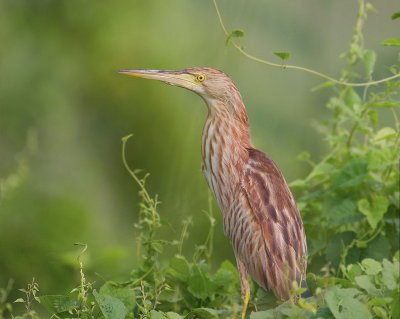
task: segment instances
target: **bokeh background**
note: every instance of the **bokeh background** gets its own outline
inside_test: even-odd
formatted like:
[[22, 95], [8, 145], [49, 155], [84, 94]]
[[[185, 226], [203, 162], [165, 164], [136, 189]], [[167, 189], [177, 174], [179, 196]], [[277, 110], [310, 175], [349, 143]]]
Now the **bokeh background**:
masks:
[[[76, 285], [78, 249], [72, 244], [80, 241], [88, 244], [87, 272], [96, 280], [126, 278], [136, 261], [134, 224], [138, 216], [138, 189], [121, 163], [121, 137], [134, 133], [126, 148], [130, 166], [152, 173], [147, 183], [150, 193], [160, 195], [160, 212], [166, 224], [162, 236], [170, 240], [179, 236], [182, 220], [191, 215], [194, 222], [183, 250], [190, 256], [195, 245], [204, 242], [209, 224], [202, 210], [207, 209], [207, 186], [200, 169], [200, 138], [207, 111], [202, 101], [194, 93], [153, 82], [118, 75], [117, 70], [130, 68], [179, 69], [192, 66], [212, 66], [223, 70], [232, 77], [240, 90], [247, 106], [255, 145], [270, 154], [279, 165], [288, 181], [303, 177], [310, 169], [295, 157], [307, 149], [315, 159], [324, 153], [325, 143], [312, 126], [330, 116], [324, 106], [331, 92], [327, 90], [311, 91], [322, 80], [302, 72], [270, 68], [246, 59], [226, 43], [211, 1], [202, 0], [102, 1], [78, 0], [0, 0], [0, 286], [5, 286], [9, 278], [15, 278], [15, 287], [23, 287], [34, 276], [45, 293], [61, 293]], [[341, 0], [318, 1], [314, 0], [244, 1], [219, 0], [219, 4], [228, 29], [242, 28], [246, 36], [240, 41], [251, 53], [279, 62], [273, 51], [291, 51], [290, 63], [313, 68], [337, 77], [345, 61], [338, 56], [347, 49], [357, 12], [357, 1]], [[377, 69], [383, 72], [398, 53], [395, 49], [380, 47], [380, 40], [393, 36], [394, 26], [388, 17], [397, 9], [395, 1], [372, 1], [377, 13], [370, 13], [365, 30], [365, 43], [378, 53]], [[221, 217], [214, 201], [217, 223], [215, 242], [216, 262], [233, 256], [227, 239], [223, 236]], [[378, 72], [376, 78], [386, 76]]]

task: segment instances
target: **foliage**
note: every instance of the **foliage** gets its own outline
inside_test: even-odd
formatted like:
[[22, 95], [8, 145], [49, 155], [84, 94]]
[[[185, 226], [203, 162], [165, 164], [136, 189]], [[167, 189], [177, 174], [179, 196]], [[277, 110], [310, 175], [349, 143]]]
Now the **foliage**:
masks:
[[[389, 38], [391, 39], [386, 39], [382, 41], [382, 45], [387, 46], [400, 46], [400, 38]], [[400, 18], [400, 12], [396, 12], [391, 16], [392, 20], [394, 20]]]
[[290, 57], [290, 53], [288, 52], [273, 52], [273, 54], [279, 57], [282, 61], [282, 62], [289, 59]]
[[224, 44], [228, 45], [233, 38], [239, 38], [244, 37], [244, 32], [241, 30], [238, 29], [233, 31], [227, 36], [226, 41], [226, 43]]
[[6, 288], [0, 288], [0, 319], [4, 319], [6, 315], [6, 314], [10, 314], [12, 311], [12, 304], [9, 302], [8, 301], [9, 295], [12, 289], [13, 283], [13, 282], [14, 281], [10, 280], [7, 285]]
[[[329, 262], [332, 273], [344, 272], [343, 268], [345, 264], [358, 262], [367, 257], [372, 257], [380, 261], [384, 258], [390, 258], [399, 248], [399, 191], [398, 187], [399, 177], [398, 163], [399, 149], [399, 121], [396, 114], [396, 108], [400, 107], [400, 80], [388, 82], [378, 88], [366, 87], [362, 90], [358, 91], [351, 87], [342, 87], [336, 90], [336, 94], [328, 102], [327, 107], [332, 111], [333, 117], [324, 125], [319, 125], [318, 129], [322, 131], [331, 151], [318, 163], [314, 164], [307, 153], [302, 154], [300, 158], [312, 164], [312, 170], [306, 178], [292, 182], [290, 186], [299, 188], [302, 193], [297, 202], [304, 217], [309, 245], [309, 253], [315, 271], [317, 266]], [[367, 81], [373, 76], [376, 53], [363, 48], [361, 29], [357, 27], [349, 51], [346, 55], [348, 66], [342, 71], [342, 79], [349, 80], [360, 77], [353, 69], [362, 64]], [[362, 25], [366, 17], [366, 12], [360, 12], [357, 25]], [[399, 64], [390, 67], [393, 73], [399, 73]], [[388, 124], [382, 125], [379, 117], [385, 116]]]
[[[317, 125], [317, 129], [322, 133], [329, 147], [329, 152], [320, 162], [314, 163], [308, 153], [302, 153], [299, 157], [313, 166], [308, 176], [290, 183], [300, 193], [298, 204], [303, 216], [309, 247], [309, 269], [307, 280], [314, 296], [308, 299], [298, 298], [280, 303], [260, 289], [252, 287], [253, 298], [249, 313], [249, 319], [288, 318], [400, 318], [399, 234], [399, 125], [396, 110], [400, 105], [400, 81], [392, 80], [380, 86], [360, 89], [349, 86], [335, 87], [331, 82], [321, 86], [333, 88], [335, 93], [326, 104], [333, 116], [326, 123]], [[241, 310], [239, 277], [235, 266], [228, 261], [223, 261], [215, 271], [211, 266], [213, 235], [215, 224], [211, 205], [206, 213], [210, 222], [209, 232], [203, 245], [194, 248], [194, 254], [190, 258], [182, 255], [182, 246], [188, 235], [191, 219], [184, 220], [180, 237], [173, 242], [160, 239], [158, 233], [163, 224], [158, 211], [158, 196], [152, 197], [146, 189], [147, 174], [142, 175], [140, 171], [130, 169], [125, 156], [127, 137], [123, 138], [122, 159], [127, 170], [139, 187], [140, 211], [136, 227], [139, 232], [137, 247], [140, 262], [125, 282], [106, 281], [100, 286], [87, 280], [82, 259], [88, 245], [77, 244], [83, 248], [78, 257], [80, 276], [80, 284], [67, 295], [38, 295], [39, 287], [35, 279], [21, 292], [25, 295], [14, 302], [24, 304], [25, 309], [18, 317], [8, 297], [12, 286], [0, 290], [0, 318], [41, 318], [34, 306], [37, 301], [55, 318], [99, 318], [112, 319], [135, 318], [147, 319], [234, 318]], [[366, 17], [366, 6], [360, 0], [360, 10], [349, 52], [345, 54], [347, 66], [342, 72], [342, 81], [346, 82], [361, 78], [371, 82], [377, 57], [375, 52], [364, 48], [362, 30]], [[176, 248], [176, 255], [169, 260], [163, 260], [162, 253], [167, 245]], [[395, 74], [399, 73], [400, 62], [388, 68]], [[227, 38], [243, 37], [243, 32], [236, 30]], [[276, 54], [283, 60], [289, 57], [284, 51]], [[301, 292], [295, 284], [293, 294]]]
[[315, 296], [312, 300], [300, 301], [297, 306], [290, 302], [284, 303], [274, 309], [252, 313], [250, 319], [298, 318], [396, 318], [400, 315], [398, 306], [399, 302], [399, 293], [398, 289], [399, 281], [399, 262], [397, 259], [393, 262], [386, 260], [380, 263], [372, 259], [365, 259], [361, 263], [348, 265], [345, 278], [323, 277], [316, 278], [317, 284], [325, 289], [318, 288], [315, 292]]
[[[28, 318], [35, 319], [39, 319], [40, 317], [37, 312], [33, 309], [33, 305], [35, 302], [39, 302], [39, 296], [38, 298], [37, 294], [39, 291], [39, 286], [37, 282], [36, 283], [35, 278], [33, 278], [31, 282], [31, 283], [28, 284], [27, 289], [19, 289], [19, 291], [23, 293], [24, 297], [19, 298], [13, 302], [16, 303], [21, 303], [23, 304], [25, 308], [25, 312], [21, 315], [13, 317], [16, 319], [23, 319]], [[12, 307], [8, 309], [11, 311]]]

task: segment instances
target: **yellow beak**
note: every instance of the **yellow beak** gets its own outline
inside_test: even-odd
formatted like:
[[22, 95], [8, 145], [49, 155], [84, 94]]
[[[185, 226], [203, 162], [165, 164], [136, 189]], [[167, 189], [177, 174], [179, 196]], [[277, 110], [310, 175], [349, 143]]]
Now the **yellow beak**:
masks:
[[185, 88], [193, 91], [198, 86], [198, 82], [196, 81], [195, 76], [189, 73], [184, 70], [177, 71], [171, 70], [120, 70], [119, 73], [124, 74], [131, 76], [149, 79], [158, 80], [168, 84], [177, 86]]

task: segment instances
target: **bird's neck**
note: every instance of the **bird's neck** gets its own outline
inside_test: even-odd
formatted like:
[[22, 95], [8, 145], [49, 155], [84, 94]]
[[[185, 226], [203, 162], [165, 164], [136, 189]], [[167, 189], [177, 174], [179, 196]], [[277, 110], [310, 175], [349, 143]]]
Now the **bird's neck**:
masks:
[[247, 149], [252, 147], [249, 130], [246, 111], [243, 104], [242, 106], [244, 113], [234, 116], [230, 112], [209, 107], [209, 113], [203, 130], [202, 143], [202, 156], [204, 172], [209, 185], [221, 207], [229, 206], [229, 195], [240, 182], [240, 177], [248, 158], [248, 153]]

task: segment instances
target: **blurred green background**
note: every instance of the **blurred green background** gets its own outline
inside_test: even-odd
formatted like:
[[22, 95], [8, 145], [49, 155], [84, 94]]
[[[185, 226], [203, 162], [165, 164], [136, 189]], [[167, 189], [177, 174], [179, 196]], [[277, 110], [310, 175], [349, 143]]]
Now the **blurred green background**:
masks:
[[[192, 215], [194, 222], [185, 246], [185, 253], [191, 256], [195, 244], [203, 243], [209, 223], [202, 210], [207, 209], [207, 186], [200, 169], [200, 138], [207, 108], [194, 93], [153, 82], [118, 75], [117, 70], [130, 68], [179, 69], [192, 66], [211, 66], [223, 70], [232, 77], [241, 92], [247, 106], [255, 145], [270, 154], [279, 165], [288, 181], [303, 177], [308, 171], [308, 166], [295, 157], [306, 149], [317, 159], [324, 151], [324, 142], [312, 127], [312, 122], [325, 120], [330, 115], [324, 106], [330, 91], [310, 91], [322, 80], [301, 72], [269, 68], [246, 59], [225, 42], [211, 1], [201, 0], [104, 1], [74, 0], [0, 0], [0, 286], [4, 286], [10, 277], [16, 280], [16, 287], [23, 287], [34, 276], [46, 293], [60, 293], [75, 286], [78, 250], [72, 245], [77, 241], [89, 244], [88, 272], [109, 279], [125, 278], [136, 262], [134, 223], [137, 219], [138, 207], [137, 188], [121, 163], [121, 137], [131, 133], [135, 134], [126, 147], [130, 166], [151, 172], [148, 182], [149, 191], [160, 196], [162, 203], [160, 211], [167, 224], [163, 236], [172, 239], [179, 235], [182, 219]], [[357, 1], [340, 0], [318, 1], [314, 0], [244, 1], [220, 0], [219, 4], [228, 29], [240, 28], [246, 32], [241, 42], [251, 53], [279, 62], [272, 51], [290, 51], [290, 63], [313, 68], [337, 77], [344, 62], [338, 56], [347, 49], [357, 11]], [[380, 47], [380, 40], [393, 36], [393, 25], [388, 17], [396, 10], [396, 1], [372, 1], [378, 13], [371, 13], [365, 31], [366, 46], [375, 49], [378, 55], [376, 79], [385, 76], [385, 69], [398, 53], [392, 48]], [[216, 259], [233, 258], [228, 240], [223, 236], [220, 212], [214, 203], [218, 223], [215, 243]]]

